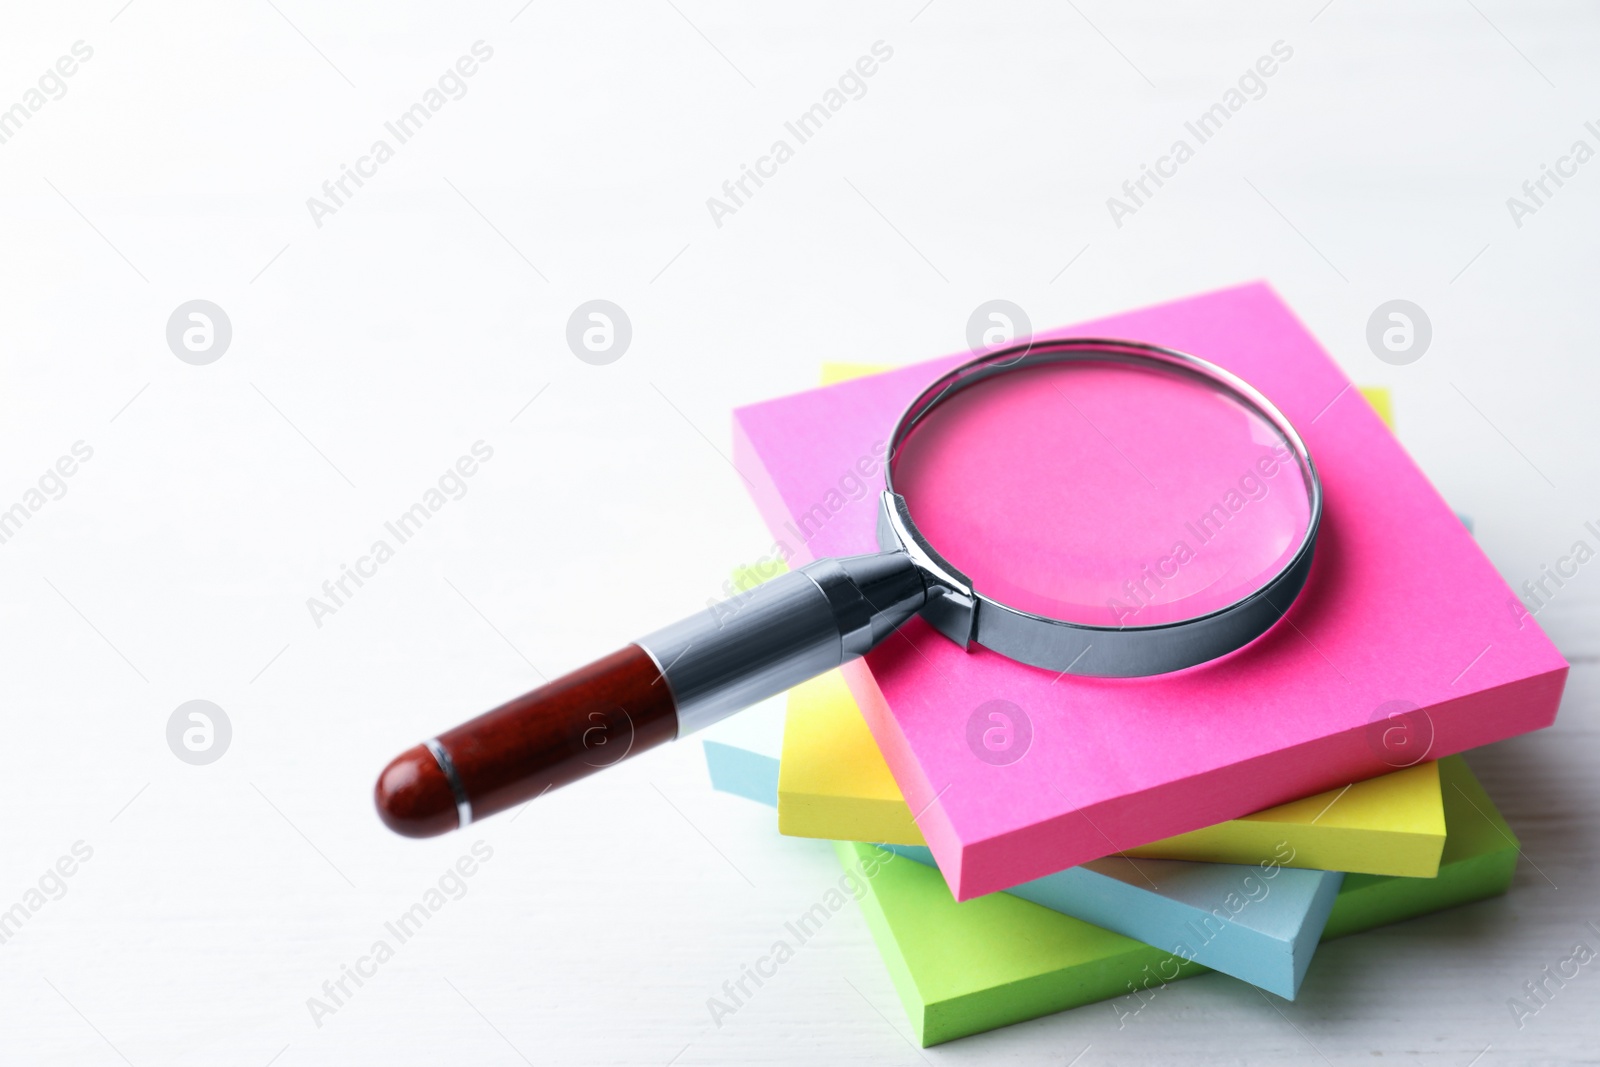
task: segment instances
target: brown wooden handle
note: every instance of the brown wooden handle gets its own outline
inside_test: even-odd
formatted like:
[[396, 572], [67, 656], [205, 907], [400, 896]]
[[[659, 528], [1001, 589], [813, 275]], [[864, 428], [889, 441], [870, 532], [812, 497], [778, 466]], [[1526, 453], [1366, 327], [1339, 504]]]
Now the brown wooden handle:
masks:
[[428, 837], [460, 827], [460, 800], [468, 802], [472, 821], [500, 812], [676, 737], [677, 715], [671, 692], [653, 658], [638, 645], [630, 646], [544, 685], [401, 754], [381, 774], [374, 789], [377, 808], [384, 823], [404, 836]]

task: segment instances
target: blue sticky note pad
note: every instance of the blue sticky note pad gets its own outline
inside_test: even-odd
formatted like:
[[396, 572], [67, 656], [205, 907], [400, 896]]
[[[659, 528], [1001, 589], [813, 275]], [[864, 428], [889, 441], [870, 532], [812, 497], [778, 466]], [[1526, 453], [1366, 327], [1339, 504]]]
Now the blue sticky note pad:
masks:
[[786, 707], [786, 700], [780, 697], [767, 700], [710, 727], [701, 734], [713, 789], [777, 807], [779, 764]]
[[[1271, 864], [1243, 865], [1167, 860], [1106, 858], [1010, 888], [1008, 893], [1227, 973], [1290, 1000], [1296, 997], [1344, 877], [1342, 873], [1287, 868]], [[931, 852], [923, 846], [888, 845], [894, 852], [923, 864], [935, 865]]]
[[[1106, 858], [1010, 888], [1010, 894], [1198, 962], [1291, 1000], [1303, 980], [1344, 877], [1342, 873], [1287, 868], [1273, 865], [1240, 865], [1168, 860]], [[776, 807], [779, 760], [771, 756], [736, 745], [707, 740], [704, 746], [714, 788]], [[887, 845], [898, 854], [932, 867], [933, 855], [923, 846]]]
[[703, 744], [713, 789], [759, 802], [776, 808], [778, 795], [779, 760], [775, 758], [716, 741], [705, 740]]

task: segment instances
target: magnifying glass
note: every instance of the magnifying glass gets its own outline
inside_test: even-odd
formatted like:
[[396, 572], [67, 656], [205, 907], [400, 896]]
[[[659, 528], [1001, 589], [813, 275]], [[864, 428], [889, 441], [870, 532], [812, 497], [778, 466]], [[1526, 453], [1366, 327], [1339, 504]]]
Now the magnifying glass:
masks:
[[868, 652], [916, 614], [964, 649], [979, 645], [1023, 664], [1064, 674], [1115, 678], [1157, 675], [1206, 663], [1253, 642], [1279, 620], [1306, 583], [1323, 506], [1322, 486], [1305, 443], [1275, 405], [1239, 378], [1197, 357], [1143, 343], [1099, 339], [1034, 341], [985, 354], [946, 373], [915, 399], [891, 433], [878, 526], [879, 553], [816, 561], [742, 593], [737, 602], [691, 616], [402, 753], [378, 777], [375, 800], [384, 823], [400, 834], [424, 838], [462, 827], [705, 726]]

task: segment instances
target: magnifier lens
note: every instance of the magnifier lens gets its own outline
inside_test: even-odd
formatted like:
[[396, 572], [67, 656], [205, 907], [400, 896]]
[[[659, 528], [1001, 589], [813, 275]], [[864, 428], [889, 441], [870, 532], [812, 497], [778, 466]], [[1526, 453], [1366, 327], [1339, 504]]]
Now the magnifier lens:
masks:
[[1028, 365], [1005, 371], [944, 396], [907, 435], [893, 461], [894, 484], [927, 541], [986, 597], [1027, 613], [1091, 626], [1138, 627], [1183, 622], [1223, 609], [1262, 588], [1291, 561], [1306, 536], [1312, 513], [1310, 490], [1288, 442], [1275, 426], [1220, 385], [1191, 372], [1106, 360], [1084, 359]]

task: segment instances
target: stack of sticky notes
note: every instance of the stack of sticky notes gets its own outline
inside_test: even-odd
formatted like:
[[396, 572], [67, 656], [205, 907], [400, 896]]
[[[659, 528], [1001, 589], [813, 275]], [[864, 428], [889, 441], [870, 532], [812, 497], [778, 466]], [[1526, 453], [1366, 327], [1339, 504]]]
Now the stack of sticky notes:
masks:
[[[1236, 373], [1274, 401], [1306, 439], [1323, 481], [1326, 504], [1310, 579], [1282, 622], [1249, 646], [1216, 662], [1157, 678], [1102, 680], [1031, 668], [975, 645], [965, 651], [916, 618], [867, 656], [789, 693], [780, 743], [705, 741], [714, 787], [774, 805], [782, 834], [832, 840], [917, 1036], [925, 1046], [1094, 1001], [1111, 1000], [1118, 1013], [1160, 1009], [1150, 992], [1177, 978], [1211, 969], [1293, 999], [1321, 941], [1506, 891], [1519, 853], [1516, 839], [1458, 753], [1553, 722], [1568, 666], [1385, 425], [1387, 398], [1358, 391], [1270, 288], [1258, 283], [1126, 314], [1048, 335], [1131, 338], [1191, 352]], [[736, 411], [736, 460], [776, 541], [757, 575], [818, 558], [873, 551], [884, 442], [902, 409], [963, 355], [890, 371], [836, 367], [826, 387]], [[969, 724], [980, 707], [1029, 739], [1020, 758], [986, 759], [970, 744]]]

